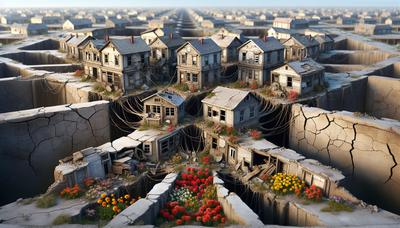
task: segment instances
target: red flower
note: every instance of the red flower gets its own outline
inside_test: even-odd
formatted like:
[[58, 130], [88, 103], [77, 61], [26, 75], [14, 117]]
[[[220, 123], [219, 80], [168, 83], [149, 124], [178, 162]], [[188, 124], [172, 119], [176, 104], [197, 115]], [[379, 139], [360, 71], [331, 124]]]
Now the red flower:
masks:
[[176, 222], [177, 225], [182, 225], [183, 223], [184, 222], [180, 219], [177, 219]]

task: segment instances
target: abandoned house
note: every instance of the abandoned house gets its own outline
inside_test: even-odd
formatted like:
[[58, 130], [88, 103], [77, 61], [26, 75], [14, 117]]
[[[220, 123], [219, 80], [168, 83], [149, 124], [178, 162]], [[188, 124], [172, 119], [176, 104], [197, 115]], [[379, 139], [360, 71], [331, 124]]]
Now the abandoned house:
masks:
[[312, 91], [318, 87], [324, 88], [325, 83], [325, 79], [324, 72], [325, 70], [323, 66], [311, 59], [307, 59], [300, 61], [293, 61], [288, 63], [283, 66], [276, 69], [271, 72], [271, 83], [279, 83], [280, 87], [288, 92], [293, 91], [300, 95], [308, 93]]
[[75, 19], [70, 19], [66, 20], [63, 24], [63, 30], [69, 31], [70, 30], [74, 30], [87, 28], [91, 28], [92, 26], [92, 21], [89, 19], [79, 19], [73, 18]]
[[165, 123], [169, 124], [176, 125], [184, 118], [184, 98], [177, 94], [171, 92], [165, 91], [161, 91], [150, 96], [142, 100], [144, 109], [144, 122], [151, 126], [160, 126]]
[[144, 41], [139, 37], [132, 37], [126, 38], [115, 38], [109, 39], [105, 45], [100, 50], [101, 54], [102, 70], [101, 69], [102, 74], [100, 79], [103, 84], [111, 88], [115, 91], [120, 90], [126, 94], [129, 91], [144, 85], [149, 81], [150, 73], [148, 68], [150, 53], [150, 49]]
[[254, 125], [258, 123], [259, 111], [259, 101], [253, 94], [248, 91], [241, 90], [218, 86], [207, 97], [202, 100], [203, 106], [203, 114], [204, 120], [208, 120], [217, 123], [231, 127], [235, 127], [236, 129], [242, 127], [248, 127]]
[[85, 74], [96, 80], [99, 80], [99, 78], [102, 74], [101, 72], [102, 66], [102, 62], [101, 60], [102, 56], [100, 50], [105, 44], [107, 42], [104, 40], [89, 40], [87, 43], [82, 46], [83, 59], [84, 67]]
[[212, 35], [211, 38], [222, 50], [221, 55], [221, 60], [222, 64], [231, 63], [236, 63], [238, 60], [238, 48], [242, 43], [240, 39], [235, 36], [220, 34], [216, 34]]
[[[158, 37], [166, 36], [174, 32], [167, 28], [153, 28], [155, 29], [150, 29], [143, 32], [142, 32], [140, 36], [146, 43], [148, 45], [151, 43]], [[176, 35], [178, 34], [173, 34]]]
[[15, 34], [27, 36], [36, 35], [43, 35], [48, 33], [48, 29], [46, 24], [34, 24], [31, 23], [27, 24], [13, 24], [11, 27], [11, 34]]
[[302, 60], [306, 58], [311, 58], [316, 59], [319, 55], [319, 42], [316, 41], [313, 37], [309, 36], [297, 35], [293, 35], [292, 37], [282, 43], [285, 48], [285, 60], [287, 61], [291, 61]]
[[198, 89], [201, 89], [207, 86], [213, 85], [219, 81], [219, 77], [221, 73], [221, 49], [212, 39], [208, 38], [206, 39], [201, 39], [188, 41], [177, 50], [177, 56], [178, 60], [177, 67], [178, 83], [186, 83], [190, 87]]
[[317, 35], [313, 37], [319, 44], [319, 50], [321, 53], [324, 52], [330, 51], [334, 49], [334, 42], [333, 38], [328, 35]]
[[66, 51], [67, 57], [73, 59], [78, 60], [82, 60], [83, 58], [81, 46], [82, 48], [89, 40], [94, 39], [93, 37], [89, 36], [74, 36], [66, 42], [67, 47]]
[[274, 19], [273, 23], [273, 27], [277, 28], [292, 29], [304, 29], [308, 28], [308, 24], [309, 25], [307, 21], [303, 19], [287, 18], [278, 17]]
[[273, 28], [268, 29], [267, 34], [268, 32], [268, 37], [273, 37], [279, 40], [285, 40], [289, 39], [292, 35], [297, 34], [298, 34], [297, 31], [291, 29], [287, 29], [281, 28], [271, 27]]
[[250, 83], [255, 82], [259, 85], [263, 85], [269, 82], [269, 78], [271, 69], [278, 66], [282, 65], [284, 62], [284, 48], [280, 42], [273, 37], [266, 37], [266, 35], [263, 39], [259, 38], [249, 40], [243, 44], [238, 48], [239, 55], [238, 70], [238, 80], [244, 81]]
[[391, 25], [385, 24], [357, 24], [355, 27], [354, 32], [359, 34], [366, 35], [380, 35], [389, 34], [392, 32], [392, 28]]

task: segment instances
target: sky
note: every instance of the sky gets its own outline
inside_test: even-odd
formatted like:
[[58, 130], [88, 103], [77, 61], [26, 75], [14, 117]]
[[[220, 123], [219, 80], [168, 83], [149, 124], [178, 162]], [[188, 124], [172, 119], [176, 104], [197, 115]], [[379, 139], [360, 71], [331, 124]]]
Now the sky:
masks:
[[203, 7], [207, 6], [212, 7], [255, 7], [259, 6], [270, 7], [280, 7], [278, 6], [289, 7], [328, 6], [362, 7], [363, 6], [367, 7], [371, 6], [380, 7], [400, 7], [400, 0], [0, 0], [0, 8], [13, 7], [167, 7]]

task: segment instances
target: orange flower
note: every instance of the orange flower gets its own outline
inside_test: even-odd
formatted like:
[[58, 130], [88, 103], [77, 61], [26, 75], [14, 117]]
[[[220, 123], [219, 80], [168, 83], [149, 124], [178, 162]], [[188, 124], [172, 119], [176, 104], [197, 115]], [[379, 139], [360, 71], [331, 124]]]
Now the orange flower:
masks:
[[102, 206], [105, 207], [107, 206], [107, 203], [106, 202], [102, 202]]

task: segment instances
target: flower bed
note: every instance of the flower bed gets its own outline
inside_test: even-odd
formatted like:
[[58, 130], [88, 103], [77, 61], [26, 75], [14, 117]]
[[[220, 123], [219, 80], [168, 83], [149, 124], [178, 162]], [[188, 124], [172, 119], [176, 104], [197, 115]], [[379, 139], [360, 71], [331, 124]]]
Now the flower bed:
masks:
[[283, 173], [276, 173], [276, 174], [272, 176], [270, 181], [271, 185], [270, 189], [279, 194], [283, 194], [296, 193], [296, 195], [301, 195], [302, 191], [305, 186], [305, 182], [301, 180], [297, 176]]
[[109, 220], [131, 205], [136, 202], [137, 199], [131, 198], [132, 197], [128, 194], [118, 197], [114, 194], [106, 195], [105, 193], [101, 195], [101, 196], [97, 201], [98, 206], [97, 210], [99, 218], [102, 220]]
[[208, 168], [194, 168], [188, 167], [185, 172], [182, 173], [175, 183], [175, 188], [169, 197], [169, 199], [164, 208], [160, 210], [160, 216], [158, 219], [158, 225], [164, 225], [168, 226], [188, 224], [210, 226], [219, 226], [227, 222], [221, 205], [217, 200], [216, 189], [213, 183], [213, 177]]

